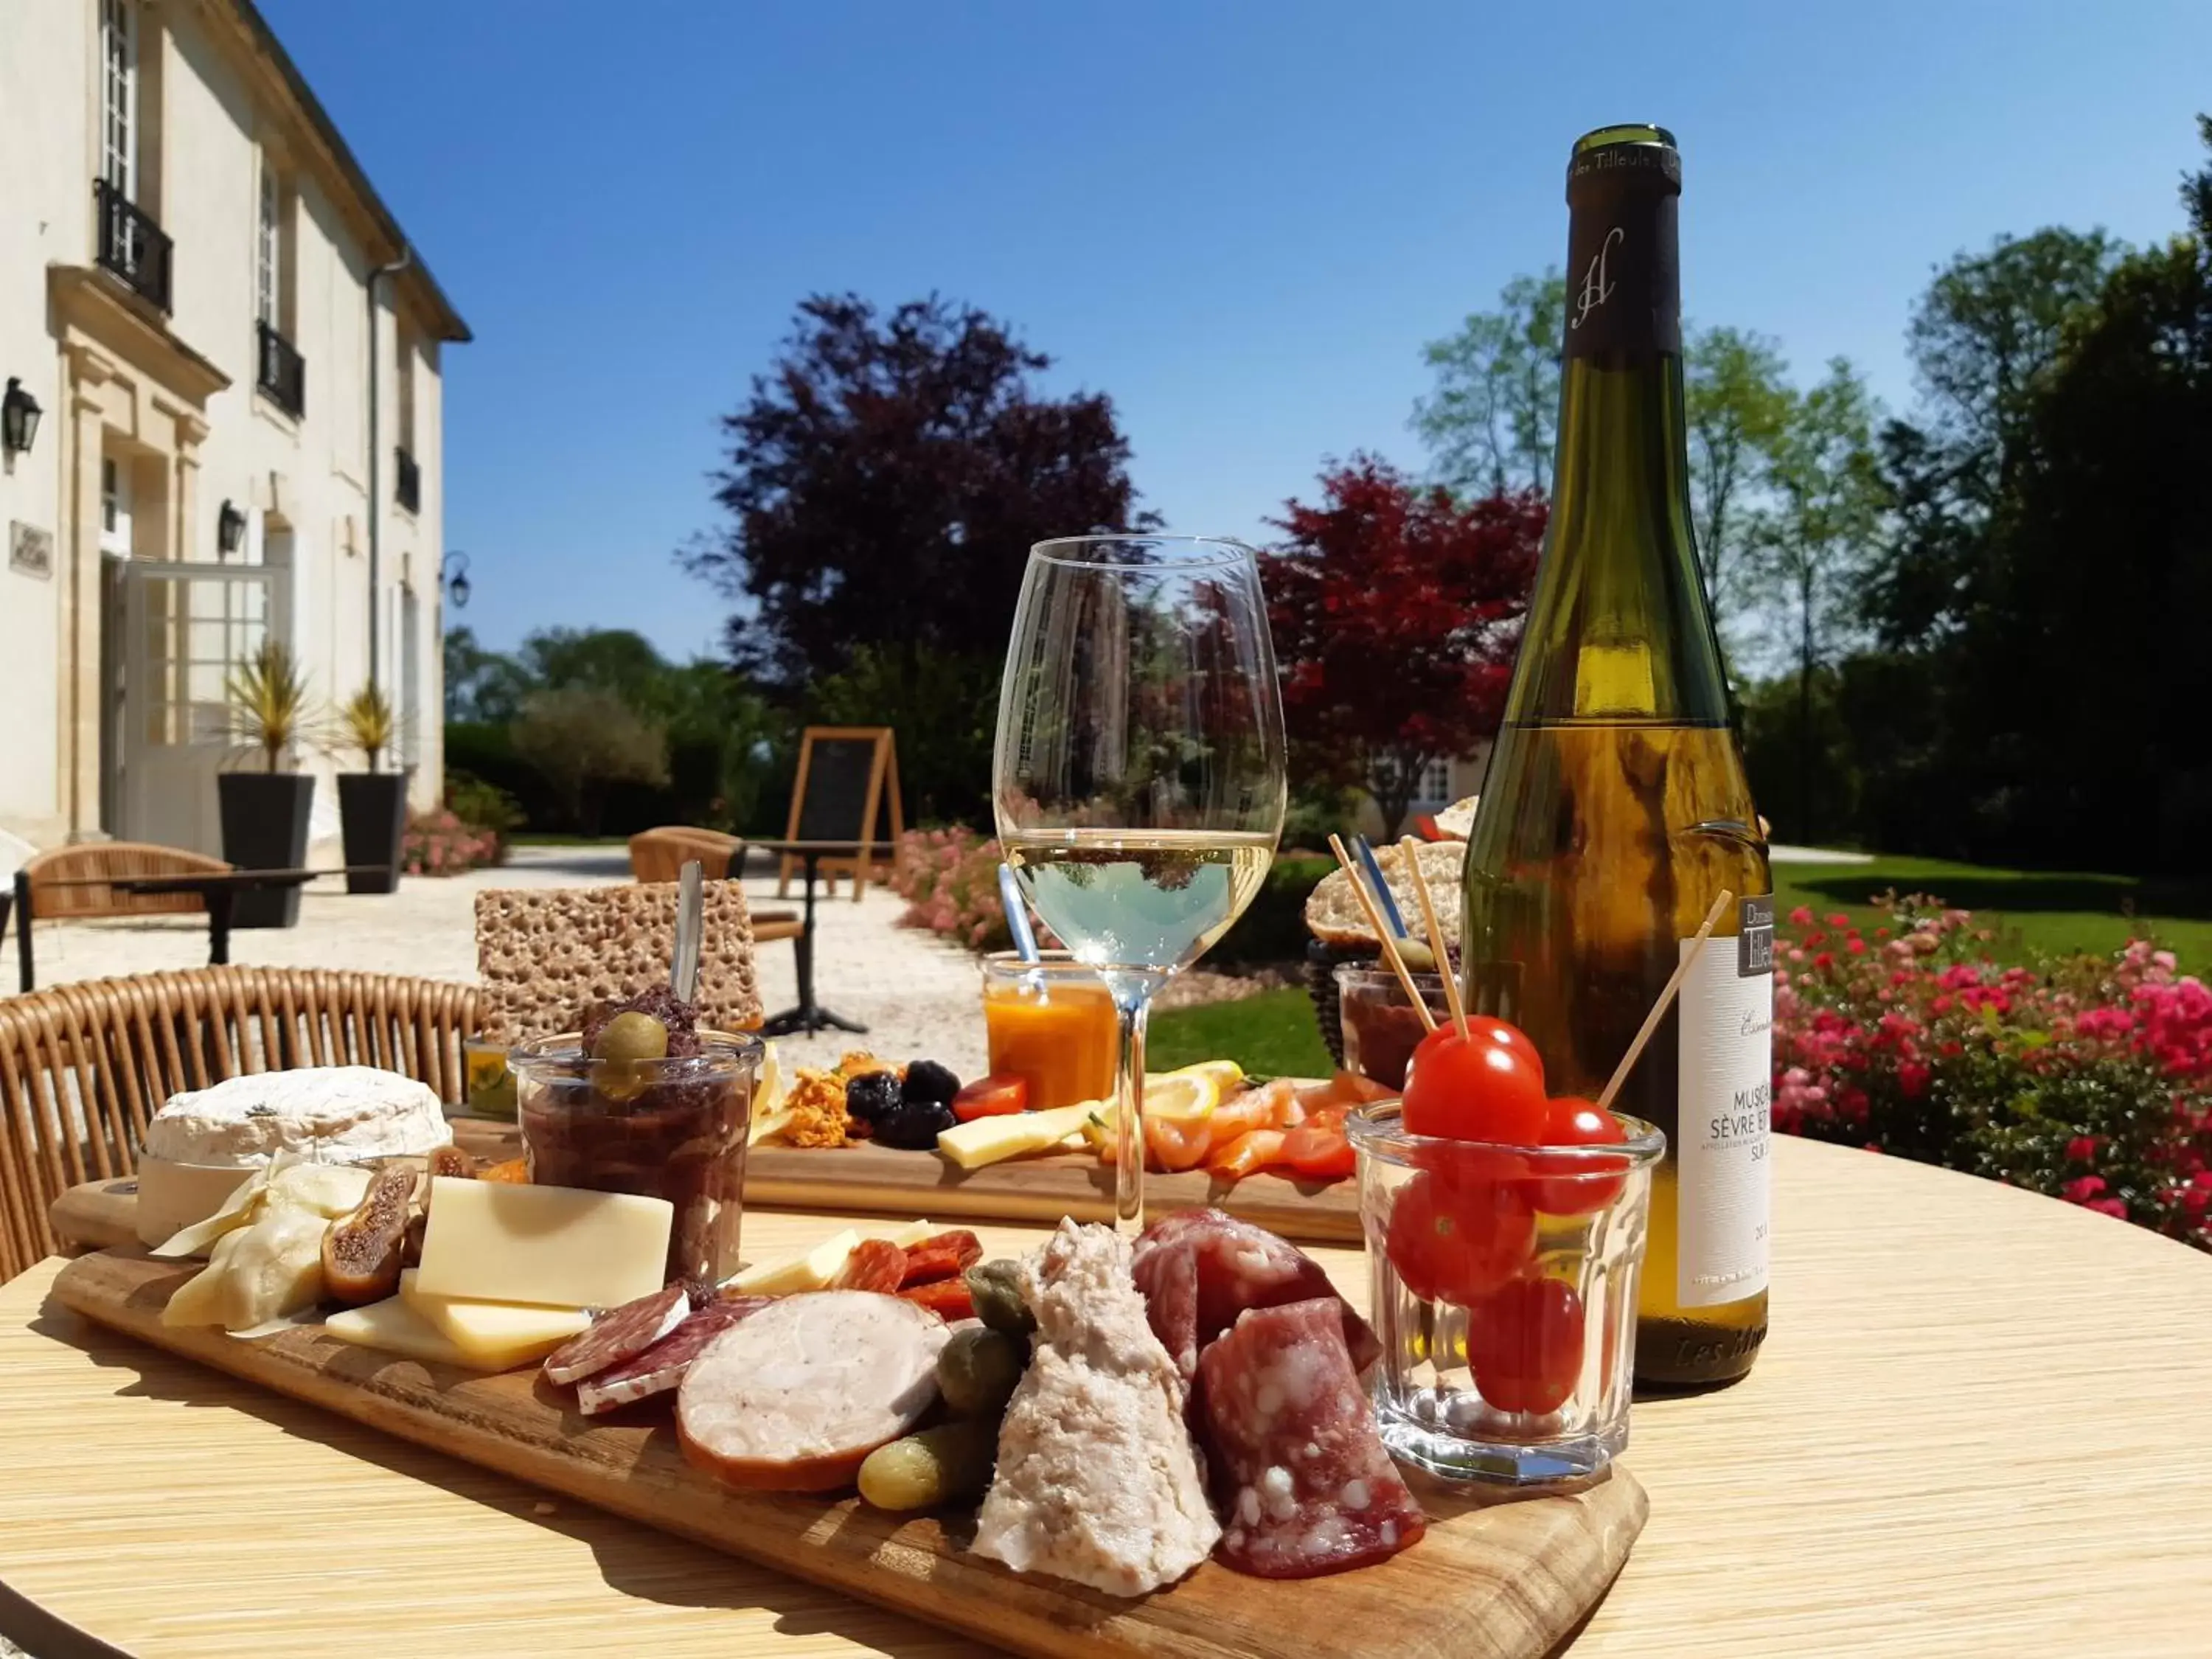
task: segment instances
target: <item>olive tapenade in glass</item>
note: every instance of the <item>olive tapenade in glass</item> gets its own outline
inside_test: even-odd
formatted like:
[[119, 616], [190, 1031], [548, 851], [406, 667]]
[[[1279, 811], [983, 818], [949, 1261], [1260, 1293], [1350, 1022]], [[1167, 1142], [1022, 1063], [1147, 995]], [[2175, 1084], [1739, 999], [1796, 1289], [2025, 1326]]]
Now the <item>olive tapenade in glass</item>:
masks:
[[663, 991], [594, 1012], [580, 1030], [516, 1046], [508, 1057], [517, 1084], [519, 1115], [531, 1180], [536, 1183], [663, 1198], [674, 1206], [667, 1278], [695, 1284], [717, 1284], [738, 1270], [743, 1185], [751, 1098], [763, 1046], [757, 1037], [697, 1030], [695, 1011]]

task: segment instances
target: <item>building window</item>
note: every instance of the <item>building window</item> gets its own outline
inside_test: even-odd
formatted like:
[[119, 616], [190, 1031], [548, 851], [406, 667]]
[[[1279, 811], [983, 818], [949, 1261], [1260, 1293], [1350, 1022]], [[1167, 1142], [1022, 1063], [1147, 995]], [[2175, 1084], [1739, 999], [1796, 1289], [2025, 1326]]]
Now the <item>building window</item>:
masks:
[[280, 312], [282, 258], [281, 185], [276, 170], [267, 155], [263, 156], [260, 169], [256, 260], [256, 305], [258, 321], [281, 330], [283, 322]]
[[1448, 802], [1452, 801], [1450, 763], [1448, 759], [1431, 762], [1423, 770], [1418, 781], [1415, 799], [1425, 802]]
[[100, 546], [104, 553], [125, 557], [131, 556], [132, 535], [131, 476], [128, 463], [114, 456], [103, 454], [100, 462]]
[[102, 116], [102, 179], [129, 200], [136, 192], [136, 131], [137, 121], [137, 70], [138, 47], [136, 12], [131, 0], [101, 0]]

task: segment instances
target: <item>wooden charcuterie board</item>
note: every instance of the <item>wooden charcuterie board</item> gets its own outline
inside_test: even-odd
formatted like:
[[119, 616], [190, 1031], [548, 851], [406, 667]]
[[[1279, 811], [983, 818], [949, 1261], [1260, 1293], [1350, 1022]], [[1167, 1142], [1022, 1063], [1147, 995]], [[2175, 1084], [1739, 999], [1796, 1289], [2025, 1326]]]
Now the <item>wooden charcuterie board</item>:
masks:
[[[852, 1212], [911, 1214], [952, 1221], [998, 1220], [1050, 1224], [1066, 1214], [1085, 1221], [1112, 1219], [1114, 1170], [1091, 1156], [1071, 1153], [1016, 1160], [964, 1171], [941, 1156], [860, 1143], [840, 1148], [802, 1148], [765, 1143], [750, 1149], [745, 1188], [748, 1204]], [[1200, 1171], [1146, 1175], [1146, 1208], [1151, 1213], [1212, 1204], [1297, 1243], [1357, 1245], [1362, 1237], [1356, 1182], [1301, 1182], [1264, 1171], [1229, 1185]], [[53, 1229], [63, 1240], [98, 1247], [135, 1244], [135, 1182], [120, 1181], [90, 1183], [69, 1190], [52, 1207]], [[481, 1157], [503, 1158], [519, 1155], [519, 1137], [513, 1124], [464, 1117], [453, 1120], [457, 1143]]]
[[1316, 1659], [1388, 1653], [1420, 1659], [1534, 1659], [1553, 1650], [1601, 1599], [1644, 1523], [1648, 1500], [1625, 1469], [1577, 1493], [1478, 1504], [1422, 1490], [1433, 1524], [1419, 1544], [1381, 1566], [1291, 1583], [1258, 1581], [1208, 1563], [1172, 1589], [1130, 1601], [1050, 1579], [1016, 1575], [958, 1548], [959, 1521], [881, 1515], [858, 1502], [733, 1492], [684, 1462], [664, 1413], [614, 1423], [586, 1420], [531, 1370], [487, 1377], [343, 1346], [309, 1326], [248, 1343], [210, 1328], [163, 1328], [159, 1310], [198, 1264], [157, 1261], [135, 1252], [107, 1251], [72, 1261], [54, 1281], [56, 1299], [95, 1322], [397, 1436], [658, 1528], [1014, 1650], [1057, 1659], [1253, 1659], [1286, 1653]]

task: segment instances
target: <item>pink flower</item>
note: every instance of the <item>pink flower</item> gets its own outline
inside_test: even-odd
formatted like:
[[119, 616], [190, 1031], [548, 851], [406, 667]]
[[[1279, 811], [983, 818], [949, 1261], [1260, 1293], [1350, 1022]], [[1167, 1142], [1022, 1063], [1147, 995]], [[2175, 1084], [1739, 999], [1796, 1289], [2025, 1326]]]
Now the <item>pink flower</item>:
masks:
[[2070, 1138], [2066, 1148], [2066, 1157], [2069, 1162], [2087, 1164], [2094, 1160], [2099, 1146], [2098, 1138], [2086, 1135]]
[[2066, 1182], [2062, 1189], [2063, 1195], [2069, 1201], [2080, 1205], [2086, 1205], [2106, 1191], [2107, 1184], [2102, 1177], [2094, 1175], [2087, 1175]]
[[1809, 927], [1814, 921], [1814, 914], [1808, 906], [1799, 905], [1790, 913], [1788, 918], [1791, 924], [1801, 928]]
[[2122, 1200], [2115, 1198], [2090, 1200], [2084, 1204], [2083, 1207], [2117, 1219], [2125, 1220], [2127, 1217], [2126, 1206]]
[[1846, 929], [1850, 927], [1850, 922], [1849, 916], [1843, 913], [1833, 913], [1824, 919], [1829, 927], [1838, 929]]

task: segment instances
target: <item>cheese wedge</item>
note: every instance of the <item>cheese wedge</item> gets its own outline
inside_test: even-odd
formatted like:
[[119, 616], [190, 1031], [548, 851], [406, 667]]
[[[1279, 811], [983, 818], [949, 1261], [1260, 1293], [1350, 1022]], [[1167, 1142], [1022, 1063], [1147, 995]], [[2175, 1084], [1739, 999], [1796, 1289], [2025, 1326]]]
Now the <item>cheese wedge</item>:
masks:
[[662, 1288], [674, 1210], [666, 1200], [641, 1196], [441, 1176], [433, 1180], [417, 1285], [422, 1295], [463, 1301], [513, 1303], [568, 1309], [615, 1307]]
[[402, 1297], [397, 1297], [334, 1315], [324, 1322], [324, 1331], [343, 1342], [427, 1363], [443, 1364], [482, 1371], [504, 1370], [536, 1360], [550, 1349], [533, 1344], [506, 1352], [489, 1352], [471, 1354], [426, 1322]]
[[777, 1296], [820, 1290], [835, 1279], [861, 1238], [858, 1231], [848, 1229], [838, 1233], [800, 1256], [748, 1267], [726, 1283], [723, 1288], [743, 1294]]
[[517, 1304], [459, 1300], [423, 1295], [419, 1290], [419, 1271], [410, 1269], [402, 1273], [399, 1299], [473, 1363], [496, 1363], [497, 1370], [519, 1362], [509, 1355], [538, 1358], [589, 1327], [592, 1316], [586, 1310]]
[[903, 1248], [909, 1247], [944, 1230], [928, 1220], [921, 1219], [903, 1225], [879, 1237]]
[[938, 1138], [937, 1149], [962, 1169], [976, 1169], [1012, 1158], [1055, 1150], [1065, 1139], [1081, 1131], [1085, 1118], [1097, 1108], [1095, 1103], [1085, 1102], [1055, 1109], [978, 1118], [942, 1132]]

